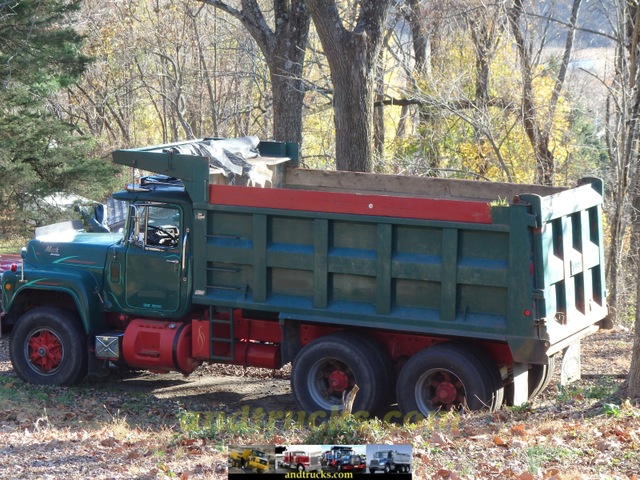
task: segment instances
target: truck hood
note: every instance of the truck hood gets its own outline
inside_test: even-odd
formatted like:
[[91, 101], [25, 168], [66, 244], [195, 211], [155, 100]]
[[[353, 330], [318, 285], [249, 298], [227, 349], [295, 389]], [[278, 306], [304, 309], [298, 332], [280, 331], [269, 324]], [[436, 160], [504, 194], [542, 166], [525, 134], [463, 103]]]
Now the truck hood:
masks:
[[25, 268], [45, 268], [63, 265], [67, 268], [73, 266], [89, 270], [104, 268], [107, 251], [111, 246], [122, 240], [122, 234], [110, 233], [89, 233], [81, 231], [68, 231], [36, 238], [30, 241], [22, 252], [22, 256], [25, 262]]

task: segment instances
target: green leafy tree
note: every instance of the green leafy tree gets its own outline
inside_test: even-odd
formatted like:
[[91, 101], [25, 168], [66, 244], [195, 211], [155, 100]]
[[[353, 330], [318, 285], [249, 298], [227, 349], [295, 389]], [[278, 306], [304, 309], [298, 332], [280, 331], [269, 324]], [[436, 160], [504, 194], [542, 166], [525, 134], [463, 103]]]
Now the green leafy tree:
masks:
[[19, 0], [0, 4], [0, 145], [0, 164], [4, 180], [0, 186], [0, 232], [5, 236], [29, 234], [35, 226], [59, 219], [60, 209], [56, 202], [61, 196], [77, 195], [101, 201], [114, 178], [114, 171], [108, 160], [91, 159], [91, 142], [76, 133], [72, 127], [59, 119], [48, 98], [57, 91], [70, 85], [78, 79], [90, 61], [80, 50], [82, 38], [68, 26], [73, 14], [80, 8], [80, 2], [73, 0]]

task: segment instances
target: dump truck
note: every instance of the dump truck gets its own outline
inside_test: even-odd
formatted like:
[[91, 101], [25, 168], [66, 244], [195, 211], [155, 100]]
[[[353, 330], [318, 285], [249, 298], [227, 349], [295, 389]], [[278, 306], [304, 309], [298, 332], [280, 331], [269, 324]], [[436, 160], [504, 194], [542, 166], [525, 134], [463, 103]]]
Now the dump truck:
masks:
[[374, 453], [373, 457], [369, 463], [369, 473], [373, 474], [379, 471], [386, 473], [410, 473], [411, 469], [411, 455], [393, 450], [380, 450]]
[[364, 473], [366, 468], [366, 461], [364, 457], [354, 452], [349, 452], [351, 453], [341, 456], [337, 461], [335, 467], [337, 471], [342, 472], [351, 472]]
[[339, 471], [364, 471], [366, 466], [366, 462], [362, 455], [357, 455], [352, 446], [333, 446], [331, 449], [324, 453], [322, 460], [323, 465], [334, 468]]
[[325, 452], [322, 457], [322, 465], [332, 467], [336, 468], [340, 460], [344, 456], [350, 456], [353, 452], [353, 448], [349, 446], [333, 446], [331, 449]]
[[240, 451], [234, 450], [229, 451], [229, 459], [233, 467], [237, 468], [254, 470], [259, 473], [266, 472], [269, 468], [269, 462], [266, 453], [256, 449], [244, 449]]
[[234, 140], [205, 139], [114, 151], [113, 162], [150, 175], [139, 177], [113, 198], [129, 204], [125, 226], [120, 232], [88, 233], [69, 225], [46, 228], [22, 249], [20, 265], [14, 265], [2, 276], [2, 324], [11, 330], [10, 356], [15, 372], [24, 381], [39, 384], [71, 385], [90, 375], [105, 375], [114, 364], [134, 369], [189, 374], [203, 363], [223, 363], [277, 369], [291, 362], [291, 393], [302, 410], [328, 416], [342, 408], [343, 396], [358, 384], [353, 411], [363, 416], [388, 414], [391, 422], [442, 410], [498, 408], [501, 404], [524, 404], [546, 387], [560, 356], [567, 381], [579, 377], [580, 340], [611, 325], [607, 312], [602, 223], [603, 182], [596, 178], [583, 178], [572, 188], [306, 169], [301, 167], [296, 143], [250, 141], [249, 153], [234, 150]]

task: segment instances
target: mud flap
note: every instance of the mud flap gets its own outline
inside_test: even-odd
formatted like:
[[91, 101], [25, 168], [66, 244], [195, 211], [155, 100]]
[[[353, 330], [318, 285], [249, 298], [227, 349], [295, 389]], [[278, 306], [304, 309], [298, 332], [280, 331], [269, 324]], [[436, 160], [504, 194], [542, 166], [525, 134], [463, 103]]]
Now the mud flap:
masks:
[[563, 350], [563, 356], [562, 361], [560, 382], [562, 386], [565, 386], [580, 379], [581, 377], [581, 356], [580, 341], [578, 340], [573, 343]]
[[513, 369], [513, 406], [521, 406], [527, 403], [529, 398], [529, 374], [528, 376], [529, 364], [514, 362], [512, 367]]

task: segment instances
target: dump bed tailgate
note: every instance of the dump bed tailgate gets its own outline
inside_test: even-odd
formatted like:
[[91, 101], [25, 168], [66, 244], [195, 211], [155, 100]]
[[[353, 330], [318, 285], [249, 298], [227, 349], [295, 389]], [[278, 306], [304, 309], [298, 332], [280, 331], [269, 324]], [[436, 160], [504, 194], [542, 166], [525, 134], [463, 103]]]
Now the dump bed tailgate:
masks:
[[533, 195], [523, 195], [519, 198], [530, 203], [537, 222], [532, 238], [534, 259], [533, 264], [535, 309], [540, 328], [541, 339], [548, 340], [550, 345], [547, 354], [553, 354], [567, 346], [571, 341], [587, 334], [596, 328], [596, 324], [607, 316], [602, 225], [602, 182], [598, 179], [584, 179], [579, 187], [544, 197]]

